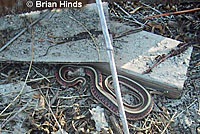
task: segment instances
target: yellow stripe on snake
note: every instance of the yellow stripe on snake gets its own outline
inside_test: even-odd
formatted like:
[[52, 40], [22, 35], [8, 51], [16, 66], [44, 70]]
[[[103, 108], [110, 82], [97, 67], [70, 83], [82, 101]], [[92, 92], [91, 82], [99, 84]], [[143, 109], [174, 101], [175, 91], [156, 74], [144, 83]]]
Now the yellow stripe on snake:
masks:
[[[79, 83], [82, 83], [84, 88], [90, 87], [90, 90], [93, 96], [101, 103], [112, 112], [116, 115], [119, 116], [117, 100], [115, 95], [114, 90], [112, 87], [112, 77], [108, 76], [103, 80], [101, 72], [97, 70], [90, 66], [84, 65], [63, 65], [56, 74], [56, 78], [58, 82], [62, 85], [70, 87], [70, 86], [74, 86]], [[134, 96], [136, 98], [137, 104], [128, 104], [128, 103], [124, 101], [123, 103], [127, 119], [130, 120], [136, 120], [141, 119], [148, 115], [151, 111], [153, 107], [153, 101], [151, 96], [149, 93], [143, 86], [129, 78], [121, 75], [118, 75], [120, 85], [121, 85], [125, 86], [128, 91], [123, 91], [123, 89], [121, 89], [122, 94], [126, 94]], [[82, 67], [84, 74], [85, 72], [85, 76], [80, 76], [72, 77], [68, 76], [69, 72], [73, 72], [72, 73], [76, 71]], [[90, 81], [90, 86], [88, 85], [86, 81], [87, 81], [86, 77], [88, 77]]]

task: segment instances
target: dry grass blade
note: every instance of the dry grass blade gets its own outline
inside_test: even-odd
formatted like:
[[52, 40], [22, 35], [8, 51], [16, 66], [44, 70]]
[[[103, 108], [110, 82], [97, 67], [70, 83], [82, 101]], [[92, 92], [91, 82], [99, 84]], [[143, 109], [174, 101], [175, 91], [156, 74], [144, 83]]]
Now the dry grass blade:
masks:
[[33, 69], [34, 71], [43, 78], [49, 82], [50, 82], [50, 80], [42, 74], [39, 72], [34, 68]]
[[22, 111], [27, 107], [32, 100], [31, 98], [28, 103], [27, 101], [27, 104], [26, 104], [15, 113], [14, 115], [4, 122], [0, 128], [0, 130], [5, 127], [5, 126], [9, 121], [13, 119]]
[[141, 6], [139, 7], [138, 7], [131, 11], [130, 13], [133, 14], [139, 10], [139, 9], [143, 7]]
[[199, 116], [200, 114], [200, 98], [198, 98], [198, 104], [199, 102], [198, 106], [199, 104], [198, 109], [198, 111], [197, 109]]
[[118, 123], [115, 117], [113, 115], [111, 116], [110, 117], [111, 123], [116, 133], [117, 134], [123, 134], [123, 132]]
[[43, 77], [34, 79], [30, 79], [26, 82], [29, 83], [34, 82], [46, 79], [47, 80], [48, 79], [49, 81], [50, 78], [54, 78], [56, 76], [46, 76], [48, 77]]
[[171, 118], [168, 123], [164, 129], [161, 134], [164, 134], [166, 130], [170, 124], [173, 120], [175, 116], [177, 113], [176, 111]]
[[83, 27], [88, 33], [93, 41], [97, 51], [98, 55], [99, 62], [100, 60], [101, 62], [101, 59], [98, 45], [96, 40], [93, 36], [91, 32], [86, 28], [86, 26], [81, 23], [81, 22], [70, 16], [68, 17], [73, 20]]
[[16, 100], [20, 97], [24, 90], [29, 76], [33, 62], [34, 54], [34, 49], [33, 45], [34, 43], [34, 39], [32, 42], [32, 53], [31, 60], [27, 74], [25, 80], [24, 84], [18, 95], [15, 97], [11, 103], [8, 104], [10, 105], [8, 105], [1, 111], [0, 116], [13, 104]]
[[180, 115], [188, 109], [198, 101], [198, 99], [195, 99], [190, 105], [186, 107], [187, 108], [183, 110], [178, 114], [177, 114], [175, 118], [179, 117]]
[[49, 110], [53, 117], [56, 122], [56, 123], [59, 128], [60, 133], [63, 134], [64, 134], [64, 132], [62, 128], [55, 115], [51, 108], [51, 107], [44, 95], [41, 90], [39, 90], [41, 94], [44, 98], [45, 101], [47, 105]]
[[38, 22], [46, 16], [49, 12], [44, 13], [43, 15], [33, 22], [26, 28], [25, 28], [18, 34], [7, 43], [1, 48], [0, 47], [0, 52], [4, 50], [6, 48], [14, 41], [19, 37], [26, 31]]

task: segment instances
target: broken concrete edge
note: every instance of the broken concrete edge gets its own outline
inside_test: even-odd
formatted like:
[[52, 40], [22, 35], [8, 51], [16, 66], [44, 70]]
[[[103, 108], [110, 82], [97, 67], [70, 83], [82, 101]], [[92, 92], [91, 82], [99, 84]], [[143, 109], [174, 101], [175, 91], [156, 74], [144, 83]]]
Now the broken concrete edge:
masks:
[[158, 90], [157, 91], [160, 93], [157, 93], [165, 96], [169, 98], [177, 99], [181, 97], [182, 93], [182, 88], [175, 85], [171, 84], [161, 81], [154, 79], [155, 78], [145, 76], [141, 74], [130, 71], [126, 69], [118, 69], [119, 73], [120, 74], [128, 77], [139, 83], [145, 87], [146, 88], [152, 91]]
[[[159, 92], [163, 95], [169, 98], [176, 99], [180, 98], [182, 94], [182, 87], [178, 87], [178, 86], [161, 81], [143, 75], [126, 69], [124, 69], [117, 67], [117, 71], [119, 75], [123, 75], [130, 78], [145, 87], [146, 89], [151, 90], [155, 90]], [[94, 67], [99, 70], [104, 74], [109, 75], [111, 74], [109, 63], [105, 62], [38, 62], [33, 61], [33, 64], [48, 64], [61, 65], [66, 64], [83, 65], [89, 65]], [[20, 63], [24, 62], [28, 63], [31, 61], [19, 61], [5, 60], [6, 63]], [[3, 62], [0, 57], [0, 63]]]
[[[177, 99], [181, 97], [182, 93], [182, 87], [178, 87], [178, 86], [161, 81], [155, 79], [132, 71], [118, 67], [117, 66], [117, 71], [119, 75], [123, 75], [130, 78], [135, 81], [142, 85], [143, 86], [147, 89], [152, 90], [160, 92], [161, 94], [169, 98]], [[102, 72], [106, 74], [111, 74], [110, 68], [108, 63], [91, 63], [93, 64], [88, 64], [92, 66], [93, 66]]]

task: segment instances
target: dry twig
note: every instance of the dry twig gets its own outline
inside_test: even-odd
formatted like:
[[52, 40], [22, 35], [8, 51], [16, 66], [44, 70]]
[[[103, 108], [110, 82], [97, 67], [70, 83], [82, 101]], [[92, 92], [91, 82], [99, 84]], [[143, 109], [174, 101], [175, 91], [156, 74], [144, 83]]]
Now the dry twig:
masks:
[[92, 33], [88, 30], [86, 26], [81, 23], [81, 22], [70, 16], [68, 17], [73, 20], [83, 27], [88, 33], [93, 41], [97, 51], [98, 55], [99, 61], [101, 61], [99, 49], [98, 45], [95, 38], [93, 37]]
[[149, 8], [150, 8], [160, 14], [164, 14], [163, 13], [156, 9], [152, 7], [151, 6], [144, 3], [140, 2], [141, 4]]
[[123, 134], [123, 132], [118, 123], [116, 119], [112, 114], [110, 117], [111, 123], [116, 133], [117, 134]]
[[29, 101], [30, 102], [28, 102], [21, 108], [16, 112], [15, 113], [15, 114], [5, 121], [0, 128], [0, 130], [5, 127], [5, 125], [13, 119], [22, 111], [27, 107], [32, 100], [31, 98]]
[[184, 44], [181, 44], [181, 46], [178, 46], [180, 47], [175, 50], [171, 50], [167, 55], [162, 58], [156, 63], [151, 67], [143, 72], [142, 74], [146, 74], [152, 71], [153, 68], [157, 66], [164, 61], [170, 57], [173, 56], [177, 55], [181, 53], [187, 49], [189, 45], [188, 43]]
[[144, 19], [150, 19], [159, 17], [171, 15], [180, 14], [191, 12], [198, 11], [200, 10], [200, 8], [196, 8], [192, 9], [180, 11], [173, 12], [161, 14], [152, 16], [145, 17]]
[[198, 113], [200, 116], [200, 98], [198, 98]]
[[44, 77], [33, 79], [28, 80], [27, 83], [39, 81], [44, 79], [48, 80], [46, 79], [50, 80], [48, 79], [56, 77], [54, 76], [46, 76], [48, 77]]
[[48, 11], [42, 15], [40, 16], [42, 17], [40, 17], [29, 25], [29, 26], [25, 28], [13, 38], [1, 48], [0, 49], [0, 53], [2, 51], [7, 47], [14, 41], [19, 37], [26, 31], [33, 26], [42, 19], [50, 12]]
[[175, 112], [165, 127], [161, 134], [165, 134], [164, 133], [170, 124], [173, 120], [175, 116], [177, 113], [178, 112]]
[[141, 25], [142, 28], [146, 23], [144, 23], [144, 24], [140, 22], [133, 17], [119, 5], [118, 4], [114, 2], [114, 5], [118, 7], [123, 13], [127, 15], [127, 17], [134, 20], [133, 22], [138, 24]]
[[35, 69], [34, 70], [34, 66], [32, 69], [39, 75], [43, 77], [41, 78], [43, 78], [49, 82], [51, 81], [45, 76], [39, 72]]
[[183, 110], [178, 114], [177, 114], [175, 118], [179, 117], [181, 114], [187, 110], [199, 100], [198, 99], [194, 100], [188, 107], [185, 107], [187, 108]]
[[53, 117], [56, 122], [56, 124], [58, 125], [59, 131], [62, 133], [60, 134], [64, 134], [63, 130], [55, 115], [51, 108], [51, 107], [46, 98], [42, 92], [43, 91], [39, 90], [42, 96], [43, 96], [45, 101], [47, 105], [49, 110], [51, 113]]
[[34, 53], [34, 49], [33, 45], [34, 43], [34, 39], [32, 42], [32, 55], [29, 67], [25, 80], [22, 88], [19, 93], [12, 101], [13, 102], [11, 102], [1, 111], [0, 115], [1, 117], [3, 113], [17, 100], [22, 94], [25, 88], [26, 84], [27, 81], [31, 70], [33, 61]]

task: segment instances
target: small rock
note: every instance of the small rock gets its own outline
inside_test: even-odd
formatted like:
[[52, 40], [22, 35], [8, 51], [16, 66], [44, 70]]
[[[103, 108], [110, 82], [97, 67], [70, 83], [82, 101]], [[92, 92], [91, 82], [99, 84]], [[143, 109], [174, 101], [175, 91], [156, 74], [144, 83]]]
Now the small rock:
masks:
[[185, 124], [189, 127], [192, 125], [193, 121], [189, 118], [186, 116], [184, 118]]
[[96, 108], [92, 108], [92, 110], [90, 110], [91, 115], [92, 113], [92, 118], [95, 122], [95, 125], [98, 132], [99, 132], [103, 129], [108, 128], [108, 124], [105, 118], [104, 109], [98, 106]]
[[200, 134], [200, 127], [197, 127], [196, 129], [196, 133], [199, 134]]

